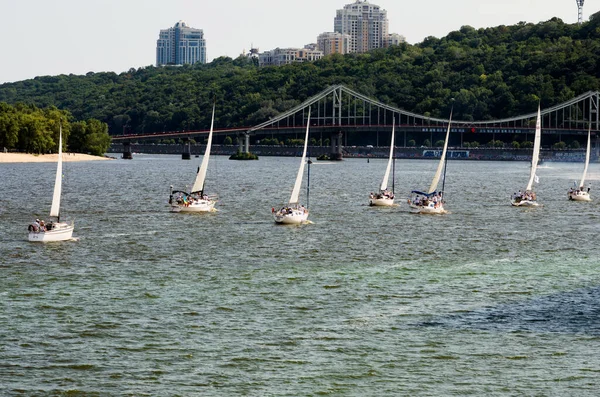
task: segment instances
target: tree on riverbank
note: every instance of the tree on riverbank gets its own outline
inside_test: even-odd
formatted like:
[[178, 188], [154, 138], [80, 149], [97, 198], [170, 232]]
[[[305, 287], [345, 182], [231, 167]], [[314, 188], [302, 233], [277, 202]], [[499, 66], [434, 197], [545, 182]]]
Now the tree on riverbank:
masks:
[[215, 126], [226, 128], [255, 125], [288, 110], [333, 84], [343, 84], [363, 94], [395, 107], [441, 119], [447, 116], [452, 98], [454, 98], [454, 118], [462, 120], [490, 120], [532, 113], [541, 101], [543, 108], [567, 101], [587, 91], [600, 90], [600, 13], [596, 13], [584, 24], [566, 24], [557, 17], [537, 24], [521, 22], [515, 25], [476, 29], [470, 26], [463, 26], [442, 38], [428, 37], [416, 45], [404, 44], [361, 54], [332, 55], [315, 62], [260, 68], [246, 58], [217, 58], [212, 63], [166, 67], [149, 66], [120, 73], [89, 73], [84, 76], [66, 75], [37, 77], [31, 80], [0, 85], [0, 101], [33, 103], [41, 107], [56, 106], [61, 109], [68, 109], [78, 121], [94, 118], [107, 123], [110, 134], [206, 129], [210, 124], [213, 97], [217, 98]]
[[68, 119], [72, 119], [70, 112], [51, 107], [40, 109], [32, 105], [18, 104], [14, 106], [0, 102], [0, 147], [25, 153], [36, 153], [40, 154], [58, 152], [59, 124], [62, 120], [63, 142], [63, 149], [74, 152], [87, 153], [95, 155], [103, 155], [110, 145], [110, 138], [107, 125], [97, 120], [91, 119], [87, 121], [71, 123]]

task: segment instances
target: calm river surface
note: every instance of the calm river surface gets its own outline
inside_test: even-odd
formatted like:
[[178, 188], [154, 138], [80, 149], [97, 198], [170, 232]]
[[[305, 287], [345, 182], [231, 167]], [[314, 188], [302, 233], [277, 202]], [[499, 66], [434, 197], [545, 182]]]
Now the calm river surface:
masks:
[[206, 191], [219, 194], [218, 213], [203, 215], [170, 213], [166, 204], [170, 184], [180, 188], [192, 183], [200, 158], [184, 161], [178, 156], [138, 155], [131, 161], [65, 163], [63, 217], [75, 220], [77, 241], [49, 244], [27, 243], [26, 224], [49, 213], [55, 167], [52, 163], [0, 164], [0, 273], [0, 395], [297, 396], [337, 395], [342, 396], [597, 396], [600, 384], [600, 262], [597, 255], [600, 232], [600, 164], [590, 165], [593, 203], [568, 203], [565, 192], [581, 174], [583, 164], [545, 163], [539, 171], [538, 200], [545, 206], [533, 209], [511, 208], [509, 196], [528, 182], [529, 163], [449, 161], [446, 186], [449, 216], [410, 215], [405, 199], [411, 189], [427, 189], [437, 165], [435, 161], [401, 160], [396, 163], [396, 190], [399, 206], [387, 210], [367, 207], [368, 193], [378, 188], [387, 160], [350, 159], [336, 164], [315, 162], [311, 167], [311, 224], [298, 227], [275, 226], [270, 209], [288, 201], [300, 158], [263, 158], [254, 162], [234, 162], [222, 157], [211, 157]]

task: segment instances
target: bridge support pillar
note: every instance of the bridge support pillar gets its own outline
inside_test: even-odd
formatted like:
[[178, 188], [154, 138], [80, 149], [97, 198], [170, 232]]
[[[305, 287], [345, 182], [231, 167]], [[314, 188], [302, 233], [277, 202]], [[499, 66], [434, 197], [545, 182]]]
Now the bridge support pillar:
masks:
[[125, 159], [132, 159], [131, 144], [129, 141], [125, 141], [123, 144], [123, 151], [122, 158]]
[[250, 136], [249, 134], [245, 134], [245, 144], [244, 149], [245, 153], [249, 154], [250, 152]]
[[184, 145], [182, 155], [182, 160], [190, 160], [191, 158], [191, 150], [190, 146], [191, 144], [189, 139], [187, 139], [184, 141]]
[[331, 138], [331, 142], [330, 159], [332, 160], [339, 161], [343, 160], [342, 149], [342, 132], [341, 131], [332, 133]]
[[595, 150], [596, 154], [597, 161], [600, 161], [600, 135], [597, 135], [596, 138]]
[[249, 153], [250, 151], [250, 135], [245, 133], [241, 134], [239, 134], [237, 138], [238, 144], [238, 152], [243, 153]]
[[244, 136], [240, 134], [240, 135], [237, 136], [238, 148], [238, 152], [240, 153], [244, 152]]

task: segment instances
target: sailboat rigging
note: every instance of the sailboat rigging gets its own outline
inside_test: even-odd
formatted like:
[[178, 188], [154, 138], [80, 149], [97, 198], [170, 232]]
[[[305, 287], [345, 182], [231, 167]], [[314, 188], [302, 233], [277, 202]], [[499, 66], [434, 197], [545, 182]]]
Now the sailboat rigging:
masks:
[[[395, 171], [395, 167], [391, 167], [394, 161], [395, 137], [395, 118], [393, 118], [393, 122], [389, 156], [385, 173], [378, 193], [371, 193], [369, 199], [369, 206], [392, 206], [394, 203]], [[388, 183], [390, 172], [392, 170], [392, 190], [388, 191]]]
[[[310, 117], [311, 111], [309, 106], [303, 152], [300, 165], [290, 199], [288, 205], [276, 211], [273, 207], [272, 212], [276, 223], [281, 224], [300, 224], [307, 221], [309, 213], [308, 207], [309, 185], [309, 178], [307, 181], [307, 207], [305, 207], [299, 203], [299, 197], [304, 171], [306, 160], [310, 123]], [[310, 174], [310, 160], [308, 163], [308, 179]]]
[[538, 206], [536, 193], [532, 190], [534, 182], [538, 183], [539, 179], [536, 173], [539, 161], [541, 140], [541, 110], [539, 104], [538, 107], [534, 143], [530, 172], [530, 177], [526, 188], [524, 192], [520, 191], [513, 194], [511, 202], [512, 206]]
[[46, 224], [38, 219], [28, 227], [28, 240], [34, 242], [64, 241], [71, 239], [74, 228], [74, 222], [68, 223], [59, 221], [61, 217], [60, 208], [62, 189], [62, 126], [62, 121], [59, 122], [59, 135], [58, 154], [57, 167], [51, 208], [49, 216], [57, 219]]
[[584, 168], [582, 176], [579, 185], [575, 185], [574, 188], [570, 188], [568, 192], [568, 196], [569, 200], [578, 201], [591, 201], [590, 192], [591, 188], [589, 187], [585, 191], [584, 185], [587, 174], [590, 159], [591, 149], [591, 122], [588, 129], [588, 134], [586, 151]]
[[205, 184], [211, 150], [215, 115], [216, 101], [213, 104], [211, 124], [206, 147], [202, 162], [197, 172], [195, 181], [190, 192], [180, 191], [174, 191], [171, 185], [170, 192], [169, 203], [171, 207], [171, 212], [210, 212], [214, 211], [214, 207], [219, 198], [215, 195], [207, 195], [205, 192]]
[[[436, 172], [428, 190], [425, 192], [414, 190], [411, 193], [411, 197], [407, 200], [412, 213], [427, 214], [444, 214], [448, 212], [443, 208], [445, 203], [444, 196], [445, 180], [446, 176], [447, 154], [448, 145], [451, 126], [453, 108], [451, 110], [446, 135], [443, 148]], [[436, 191], [441, 177], [443, 176], [442, 191]]]

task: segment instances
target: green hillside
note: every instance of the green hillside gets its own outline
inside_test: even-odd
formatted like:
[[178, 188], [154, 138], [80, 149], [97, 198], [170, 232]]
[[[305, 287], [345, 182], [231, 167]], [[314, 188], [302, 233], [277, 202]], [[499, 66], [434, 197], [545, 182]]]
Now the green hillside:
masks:
[[415, 45], [407, 44], [364, 54], [339, 55], [331, 56], [317, 62], [276, 67], [259, 68], [247, 58], [220, 58], [207, 65], [132, 69], [124, 73], [89, 73], [85, 76], [67, 75], [38, 77], [30, 80], [0, 85], [0, 101], [12, 104], [23, 102], [42, 108], [52, 106], [69, 111], [76, 120], [96, 119], [108, 123], [110, 134], [152, 132], [170, 130], [206, 128], [210, 123], [211, 99], [214, 94], [217, 98], [216, 125], [220, 128], [255, 125], [299, 103], [330, 85], [343, 84], [368, 96], [409, 111], [439, 117], [447, 117], [451, 98], [455, 98], [455, 118], [463, 120], [484, 120], [501, 118], [533, 112], [541, 98], [542, 108], [563, 102], [586, 91], [600, 90], [600, 13], [596, 13], [583, 25], [567, 24], [557, 18], [538, 24], [525, 23], [481, 29], [465, 26], [441, 39], [430, 37]]

